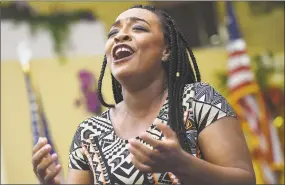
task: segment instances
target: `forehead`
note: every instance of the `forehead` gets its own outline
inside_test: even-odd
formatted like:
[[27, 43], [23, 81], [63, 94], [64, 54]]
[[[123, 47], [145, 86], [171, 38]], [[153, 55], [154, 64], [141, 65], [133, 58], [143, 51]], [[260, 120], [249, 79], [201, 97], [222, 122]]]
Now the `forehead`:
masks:
[[121, 20], [125, 20], [131, 17], [135, 17], [146, 20], [147, 22], [152, 23], [159, 23], [159, 19], [158, 19], [157, 15], [152, 12], [151, 11], [139, 8], [133, 8], [128, 10], [127, 10], [122, 13], [117, 17], [116, 21]]

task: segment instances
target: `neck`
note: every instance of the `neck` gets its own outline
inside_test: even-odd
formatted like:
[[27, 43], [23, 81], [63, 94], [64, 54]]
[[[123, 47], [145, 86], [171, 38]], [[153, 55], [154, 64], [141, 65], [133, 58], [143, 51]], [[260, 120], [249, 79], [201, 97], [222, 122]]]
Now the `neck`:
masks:
[[124, 100], [122, 103], [124, 108], [123, 108], [127, 113], [133, 117], [139, 118], [140, 117], [144, 117], [151, 114], [151, 113], [155, 113], [162, 103], [162, 102], [165, 98], [166, 86], [165, 78], [161, 78], [163, 79], [158, 79], [146, 85], [138, 84], [142, 87], [141, 88], [137, 88], [135, 89], [134, 87], [130, 88], [126, 88], [126, 86], [124, 86], [123, 91], [123, 96]]

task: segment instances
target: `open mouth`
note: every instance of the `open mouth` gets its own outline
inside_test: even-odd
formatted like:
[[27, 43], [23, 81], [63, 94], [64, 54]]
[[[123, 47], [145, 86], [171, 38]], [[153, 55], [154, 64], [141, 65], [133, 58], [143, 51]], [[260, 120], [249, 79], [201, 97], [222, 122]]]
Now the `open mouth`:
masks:
[[134, 54], [134, 51], [133, 50], [130, 46], [123, 44], [121, 45], [116, 46], [113, 50], [113, 57], [115, 61], [120, 61], [128, 58]]

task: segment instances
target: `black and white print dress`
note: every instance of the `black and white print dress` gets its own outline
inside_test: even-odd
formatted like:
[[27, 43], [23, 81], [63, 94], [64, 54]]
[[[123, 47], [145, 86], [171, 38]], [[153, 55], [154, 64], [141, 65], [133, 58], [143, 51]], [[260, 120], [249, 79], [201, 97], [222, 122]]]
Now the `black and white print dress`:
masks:
[[[115, 134], [110, 118], [109, 110], [107, 110], [99, 117], [91, 117], [81, 123], [78, 127], [72, 142], [69, 155], [69, 168], [81, 170], [88, 170], [92, 172], [93, 176], [94, 184], [109, 184], [111, 185], [118, 184], [180, 184], [179, 180], [171, 172], [159, 173], [143, 173], [136, 169], [131, 162], [130, 156], [127, 147], [127, 140], [122, 139]], [[197, 143], [197, 136], [203, 129], [220, 118], [227, 116], [231, 116], [236, 117], [235, 113], [224, 97], [219, 94], [216, 90], [207, 83], [199, 82], [200, 83], [188, 84], [185, 86], [183, 96], [184, 120], [188, 138], [191, 144], [192, 155], [202, 158]], [[168, 117], [168, 101], [167, 98], [161, 109], [157, 118], [167, 125]], [[147, 129], [147, 132], [157, 139], [163, 137], [161, 132], [153, 125]], [[137, 137], [142, 143], [146, 144], [144, 141]], [[82, 147], [86, 148], [83, 155]]]

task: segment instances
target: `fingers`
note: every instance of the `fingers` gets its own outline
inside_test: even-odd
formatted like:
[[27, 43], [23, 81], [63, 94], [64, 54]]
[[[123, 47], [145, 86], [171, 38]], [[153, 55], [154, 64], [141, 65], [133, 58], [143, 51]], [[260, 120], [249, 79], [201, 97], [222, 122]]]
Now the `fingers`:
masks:
[[135, 159], [144, 164], [150, 165], [154, 165], [153, 157], [157, 155], [156, 153], [157, 151], [152, 150], [138, 141], [139, 140], [131, 140], [130, 139], [128, 148], [130, 152], [134, 157]]
[[135, 167], [142, 172], [148, 173], [153, 172], [153, 171], [152, 167], [142, 163], [134, 157], [132, 157], [132, 162]]
[[160, 129], [166, 138], [171, 138], [176, 137], [176, 135], [174, 131], [166, 124], [161, 122], [157, 119], [154, 121], [154, 125], [156, 125], [158, 129]]
[[53, 184], [54, 182], [55, 177], [60, 173], [61, 169], [61, 165], [56, 165], [55, 169], [51, 171], [52, 170], [48, 171], [48, 172], [46, 176], [44, 178], [44, 182], [47, 184]]
[[48, 143], [47, 139], [46, 138], [42, 138], [40, 137], [37, 144], [34, 146], [33, 151], [32, 162], [34, 171], [36, 175], [41, 182], [45, 184], [50, 184], [54, 181], [56, 176], [58, 175], [61, 170], [61, 166], [60, 165], [56, 165], [55, 162], [58, 158], [57, 154], [50, 155], [51, 147]]
[[32, 158], [32, 162], [34, 167], [35, 170], [39, 164], [43, 159], [44, 157], [48, 157], [48, 155], [51, 150], [51, 146], [48, 144], [45, 145], [38, 150], [33, 156]]
[[50, 156], [47, 156], [49, 157], [43, 159], [41, 163], [38, 165], [36, 170], [38, 174], [40, 177], [44, 177], [46, 174], [48, 167], [50, 166], [56, 161], [58, 156], [56, 155], [58, 154], [54, 154]]
[[162, 145], [162, 142], [161, 141], [156, 139], [152, 137], [148, 134], [147, 133], [143, 133], [140, 137], [147, 143], [151, 145], [154, 149], [159, 149], [157, 150], [161, 149]]
[[41, 148], [45, 145], [47, 144], [47, 139], [42, 137], [39, 137], [39, 139], [37, 143], [33, 148], [33, 154], [34, 154]]
[[34, 170], [34, 171], [36, 175], [40, 181], [41, 182], [45, 184], [52, 184], [56, 183], [54, 182], [57, 175], [60, 173], [61, 169], [61, 165], [55, 165], [55, 161], [57, 160], [58, 156], [57, 154], [51, 154], [53, 155], [48, 154], [47, 157], [44, 157]]

